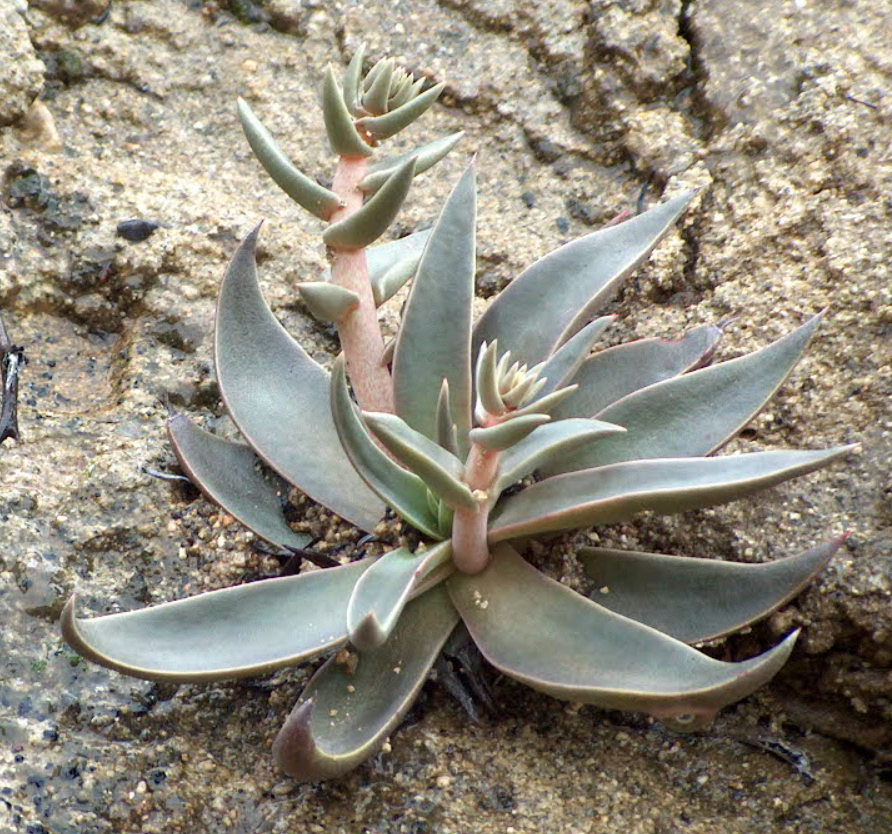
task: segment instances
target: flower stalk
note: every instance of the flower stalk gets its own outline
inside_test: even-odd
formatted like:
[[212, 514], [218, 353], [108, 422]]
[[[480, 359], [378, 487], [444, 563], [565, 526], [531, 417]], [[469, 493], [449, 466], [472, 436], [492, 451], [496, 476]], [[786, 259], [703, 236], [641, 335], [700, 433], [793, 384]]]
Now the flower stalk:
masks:
[[[331, 283], [353, 292], [359, 297], [359, 304], [336, 323], [340, 341], [346, 357], [348, 372], [360, 405], [365, 410], [393, 413], [393, 401], [391, 375], [383, 358], [385, 345], [378, 322], [376, 307], [369, 275], [365, 247], [353, 250], [330, 245]], [[358, 187], [368, 171], [367, 158], [341, 156], [338, 163], [332, 189], [344, 205], [331, 216], [331, 225], [349, 218], [363, 207], [363, 193]]]

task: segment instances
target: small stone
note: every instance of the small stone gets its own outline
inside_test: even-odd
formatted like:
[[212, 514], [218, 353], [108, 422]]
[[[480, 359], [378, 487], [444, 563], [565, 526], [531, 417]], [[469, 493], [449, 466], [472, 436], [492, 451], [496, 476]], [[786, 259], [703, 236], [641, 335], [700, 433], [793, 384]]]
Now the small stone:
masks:
[[151, 220], [139, 219], [131, 219], [118, 223], [116, 229], [116, 235], [132, 242], [141, 242], [149, 238], [158, 227], [159, 229], [159, 224]]

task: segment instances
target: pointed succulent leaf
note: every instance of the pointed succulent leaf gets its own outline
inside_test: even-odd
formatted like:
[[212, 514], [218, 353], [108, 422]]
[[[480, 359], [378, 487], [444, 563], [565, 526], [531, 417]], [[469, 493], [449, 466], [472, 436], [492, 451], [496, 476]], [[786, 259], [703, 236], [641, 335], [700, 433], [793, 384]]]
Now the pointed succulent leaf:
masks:
[[389, 138], [404, 129], [418, 118], [431, 107], [445, 87], [445, 83], [441, 83], [420, 94], [415, 96], [401, 106], [383, 115], [362, 117], [357, 123], [361, 128], [369, 132], [378, 140]]
[[510, 485], [530, 475], [537, 469], [547, 464], [553, 457], [568, 454], [594, 441], [612, 434], [624, 432], [625, 428], [601, 421], [572, 418], [553, 422], [540, 427], [518, 443], [505, 451], [499, 461], [499, 468], [495, 484], [497, 492], [501, 492]]
[[350, 642], [361, 652], [373, 651], [387, 640], [396, 625], [400, 615], [420, 581], [433, 570], [449, 563], [451, 558], [451, 542], [445, 541], [424, 552], [414, 553], [407, 548], [400, 548], [384, 554], [363, 575], [355, 586], [347, 608], [347, 625]]
[[552, 415], [556, 417], [591, 417], [622, 398], [646, 387], [677, 376], [696, 367], [714, 351], [722, 335], [722, 329], [712, 324], [694, 328], [675, 341], [656, 338], [637, 340], [598, 352], [584, 361], [572, 380], [580, 386], [578, 394], [557, 408]]
[[599, 412], [596, 417], [625, 426], [628, 434], [608, 439], [570, 461], [558, 461], [556, 471], [567, 471], [567, 467], [586, 468], [625, 460], [706, 455], [717, 449], [752, 419], [783, 383], [801, 357], [821, 319], [820, 314], [788, 335], [762, 349], [739, 358], [688, 373], [644, 388], [623, 398]]
[[438, 510], [438, 527], [441, 537], [445, 538], [451, 534], [454, 517], [454, 511], [445, 501], [441, 501]]
[[[425, 245], [430, 233], [429, 228], [386, 243], [370, 247], [366, 251], [366, 257], [370, 280], [373, 285], [381, 281], [384, 275], [399, 262], [413, 255], [419, 256]], [[326, 269], [321, 274], [320, 281], [330, 282], [331, 278], [330, 270]]]
[[342, 96], [346, 106], [351, 115], [357, 116], [357, 107], [362, 79], [362, 71], [365, 52], [365, 44], [360, 44], [350, 61], [344, 73], [342, 83]]
[[365, 141], [357, 130], [341, 89], [335, 76], [333, 68], [328, 66], [323, 85], [322, 102], [323, 116], [327, 134], [332, 152], [340, 156], [355, 158], [370, 157], [374, 151]]
[[478, 355], [475, 374], [475, 384], [477, 400], [477, 414], [478, 420], [483, 420], [486, 414], [498, 416], [505, 412], [505, 407], [501, 395], [499, 381], [503, 371], [503, 367], [511, 353], [503, 354], [501, 362], [497, 361], [498, 343], [494, 342], [490, 344], [485, 343], [481, 345]]
[[409, 602], [389, 639], [376, 650], [360, 654], [355, 667], [332, 658], [316, 673], [276, 738], [273, 749], [279, 767], [291, 776], [307, 781], [331, 778], [344, 774], [375, 753], [412, 705], [443, 645], [458, 621], [458, 616], [444, 589], [440, 586]]
[[261, 675], [287, 665], [293, 665], [345, 642], [347, 631], [343, 614], [357, 580], [372, 564], [371, 559], [341, 567], [245, 584], [135, 611], [87, 619], [77, 619], [75, 596], [67, 602], [61, 618], [63, 638], [82, 657], [125, 674], [151, 680], [181, 682], [206, 681]]
[[473, 429], [470, 433], [470, 438], [472, 442], [480, 444], [487, 449], [497, 451], [502, 451], [514, 446], [525, 438], [537, 428], [550, 421], [550, 416], [543, 414], [528, 414], [513, 419], [509, 419], [490, 427]]
[[394, 110], [408, 101], [412, 96], [412, 80], [408, 75], [402, 74], [399, 80], [392, 82], [387, 106], [389, 110]]
[[372, 490], [401, 517], [418, 530], [434, 539], [441, 539], [437, 522], [437, 514], [428, 507], [426, 485], [418, 476], [404, 469], [381, 450], [365, 428], [350, 397], [347, 385], [344, 359], [341, 355], [334, 365], [331, 382], [331, 410], [340, 442], [355, 470], [368, 486]]
[[[611, 315], [597, 318], [584, 327], [564, 344], [558, 348], [544, 364], [540, 373], [541, 377], [547, 380], [540, 392], [540, 396], [546, 395], [572, 382], [578, 383], [574, 376], [582, 364], [589, 356], [594, 344], [615, 320], [616, 316]], [[569, 401], [575, 401], [575, 397]]]
[[434, 140], [407, 154], [382, 160], [369, 166], [369, 173], [362, 181], [359, 187], [367, 193], [374, 193], [380, 188], [391, 174], [410, 157], [414, 156], [417, 160], [415, 171], [416, 177], [428, 170], [447, 155], [458, 143], [464, 135], [464, 131], [460, 131], [454, 134]]
[[390, 59], [386, 56], [381, 58], [375, 63], [370, 71], [366, 75], [362, 85], [362, 89], [363, 93], [372, 86], [380, 73], [385, 72]]
[[464, 455], [467, 451], [471, 406], [471, 356], [470, 352], [471, 308], [474, 295], [476, 200], [474, 168], [469, 166], [451, 193], [428, 239], [404, 310], [393, 362], [394, 396], [397, 414], [415, 429], [433, 440], [436, 436], [436, 408], [443, 378], [449, 381], [451, 411], [457, 427], [458, 446]]
[[304, 282], [297, 285], [297, 289], [303, 301], [313, 316], [318, 320], [324, 322], [338, 322], [359, 306], [360, 299], [357, 293], [337, 285], [324, 282]]
[[498, 546], [486, 571], [472, 576], [455, 574], [446, 582], [450, 596], [484, 657], [502, 672], [538, 690], [561, 699], [596, 704], [605, 708], [643, 711], [665, 720], [691, 716], [691, 725], [707, 723], [719, 709], [746, 696], [772, 678], [788, 658], [798, 631], [773, 649], [749, 661], [730, 663], [714, 660], [679, 641], [600, 606], [537, 571], [508, 546]]
[[[539, 386], [537, 382], [528, 396], [532, 398], [531, 402], [512, 413], [513, 418], [535, 413], [547, 413], [569, 398], [576, 392], [578, 386], [574, 384], [561, 388], [543, 396], [536, 398]], [[540, 384], [547, 380], [539, 380]]]
[[224, 440], [198, 427], [185, 415], [177, 413], [167, 422], [168, 434], [176, 456], [189, 478], [209, 498], [258, 535], [277, 546], [298, 549], [304, 548], [312, 540], [309, 535], [294, 532], [286, 523], [282, 510], [281, 490], [265, 478], [258, 466], [259, 460], [254, 452], [245, 445]]
[[373, 242], [384, 233], [395, 218], [408, 193], [414, 173], [414, 157], [394, 172], [386, 184], [367, 202], [353, 214], [330, 225], [323, 234], [323, 240], [326, 245], [336, 249], [354, 250], [364, 248]]
[[436, 442], [444, 449], [457, 457], [460, 453], [458, 448], [456, 428], [453, 418], [450, 403], [448, 379], [443, 379], [437, 405]]
[[398, 261], [377, 279], [371, 279], [372, 291], [376, 306], [380, 306], [392, 297], [414, 276], [421, 256], [420, 252], [409, 255]]
[[686, 643], [694, 643], [722, 636], [745, 626], [767, 615], [798, 594], [813, 577], [825, 567], [847, 537], [842, 536], [797, 555], [762, 564], [745, 564], [709, 559], [638, 552], [628, 552], [599, 548], [583, 548], [578, 555], [597, 587], [592, 597], [594, 601], [616, 613], [645, 624]]
[[[649, 510], [664, 514], [675, 513], [729, 502], [790, 479], [817, 470], [848, 454], [853, 446], [816, 451], [773, 451], [714, 458], [688, 458], [633, 461], [579, 471], [546, 479], [507, 499], [490, 522], [490, 540], [494, 542], [541, 533], [625, 521], [640, 511]], [[599, 443], [611, 442], [609, 437]]]
[[237, 250], [222, 282], [218, 303], [215, 342], [216, 370], [221, 393], [229, 413], [250, 446], [270, 466], [291, 483], [338, 514], [365, 530], [374, 529], [385, 508], [360, 479], [341, 447], [328, 404], [329, 374], [308, 356], [277, 321], [263, 299], [257, 281], [254, 255], [259, 227], [250, 234]]
[[238, 98], [238, 113], [245, 135], [254, 154], [275, 183], [299, 205], [321, 219], [328, 220], [332, 214], [344, 204], [335, 193], [320, 185], [297, 169], [267, 129], [255, 116], [248, 105], [242, 98]]
[[686, 194], [671, 200], [617, 226], [602, 229], [557, 249], [536, 262], [510, 283], [493, 302], [478, 321], [474, 331], [474, 351], [483, 342], [498, 339], [503, 350], [509, 349], [522, 361], [532, 364], [549, 355], [574, 335], [613, 294], [620, 283], [645, 259], [682, 213], [694, 195]]
[[464, 469], [460, 460], [424, 435], [416, 431], [396, 415], [365, 412], [364, 417], [368, 426], [389, 451], [408, 468], [422, 479], [429, 488], [452, 507], [460, 506], [476, 510], [478, 505], [469, 488], [460, 480]]
[[362, 105], [365, 111], [376, 116], [386, 113], [389, 94], [394, 68], [394, 62], [393, 58], [387, 58], [381, 65], [381, 69], [367, 87], [362, 97]]
[[544, 386], [548, 380], [539, 378], [539, 372], [542, 366], [540, 365], [526, 373], [518, 384], [501, 394], [502, 403], [510, 409], [516, 408], [525, 400], [534, 398]]

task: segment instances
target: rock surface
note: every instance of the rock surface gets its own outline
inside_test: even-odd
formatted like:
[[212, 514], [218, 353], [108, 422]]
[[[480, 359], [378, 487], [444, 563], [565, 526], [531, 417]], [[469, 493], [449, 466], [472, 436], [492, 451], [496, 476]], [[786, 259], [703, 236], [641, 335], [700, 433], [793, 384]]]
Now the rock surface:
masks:
[[[2, 177], [0, 215], [0, 314], [30, 360], [21, 384], [21, 442], [0, 446], [0, 620], [2, 739], [0, 754], [0, 829], [25, 832], [542, 832], [702, 833], [892, 831], [892, 481], [892, 279], [892, 153], [890, 143], [892, 56], [880, 9], [847, 2], [487, 0], [343, 0], [339, 3], [122, 1], [72, 18], [76, 4], [34, 2], [22, 17], [17, 3], [0, 0], [0, 106]], [[387, 52], [448, 85], [443, 101], [413, 130], [418, 142], [463, 128], [463, 148], [422, 179], [397, 223], [401, 233], [429, 223], [469, 153], [480, 156], [479, 293], [486, 298], [533, 259], [635, 204], [646, 182], [648, 203], [691, 186], [707, 187], [697, 206], [615, 301], [617, 339], [679, 334], [686, 326], [736, 316], [720, 359], [763, 345], [826, 306], [829, 317], [808, 356], [774, 402], [728, 450], [863, 443], [850, 462], [739, 505], [597, 531], [602, 541], [624, 547], [759, 561], [792, 553], [845, 528], [854, 530], [845, 551], [799, 600], [722, 648], [730, 658], [757, 652], [797, 625], [805, 628], [795, 656], [773, 685], [724, 715], [704, 736], [680, 737], [635, 717], [571, 707], [502, 680], [494, 682], [502, 714], [477, 727], [434, 682], [384, 752], [343, 781], [298, 786], [273, 770], [268, 746], [308, 674], [304, 669], [227, 685], [170, 687], [135, 681], [78, 661], [58, 638], [57, 615], [74, 586], [92, 611], [123, 610], [275, 573], [279, 565], [227, 517], [182, 484], [151, 479], [146, 470], [173, 470], [161, 398], [212, 420], [221, 414], [210, 347], [216, 284], [239, 238], [265, 216], [260, 273], [279, 318], [325, 362], [335, 346], [328, 332], [307, 320], [288, 283], [314, 277], [324, 263], [316, 221], [297, 211], [263, 175], [240, 134], [232, 102], [241, 93], [308, 171], [331, 171], [316, 104], [325, 62], [346, 60], [363, 40], [373, 60]], [[116, 236], [117, 224], [136, 218], [160, 224], [143, 242]], [[23, 115], [40, 86], [50, 128], [34, 130]], [[573, 561], [554, 551], [553, 573], [573, 579]]]
[[22, 16], [24, 4], [11, 0], [0, 0], [0, 67], [4, 68], [0, 76], [0, 127], [14, 123], [23, 116], [32, 102], [41, 91], [44, 79], [44, 66], [38, 58], [30, 41], [26, 24]]

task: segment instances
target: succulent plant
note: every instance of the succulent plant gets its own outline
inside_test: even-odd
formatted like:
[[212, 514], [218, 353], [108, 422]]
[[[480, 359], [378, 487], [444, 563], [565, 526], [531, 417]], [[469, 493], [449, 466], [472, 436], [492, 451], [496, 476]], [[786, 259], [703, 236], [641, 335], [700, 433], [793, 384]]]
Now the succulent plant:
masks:
[[[259, 292], [254, 257], [259, 227], [238, 247], [221, 285], [216, 321], [216, 368], [224, 403], [247, 445], [216, 438], [180, 414], [168, 422], [173, 447], [185, 471], [206, 494], [265, 540], [297, 551], [308, 543], [285, 522], [276, 485], [262, 473], [258, 459], [312, 498], [365, 531], [376, 530], [387, 506], [419, 532], [423, 543], [333, 567], [242, 585], [127, 613], [78, 619], [73, 596], [62, 615], [65, 640], [83, 656], [128, 675], [162, 681], [206, 681], [264, 674], [339, 649], [315, 674], [273, 744], [279, 766], [303, 780], [338, 776], [372, 755], [405, 714], [450, 635], [462, 627], [496, 670], [560, 699], [649, 713], [677, 727], [696, 728], [773, 677], [792, 651], [796, 632], [759, 657], [736, 663], [716, 661], [691, 645], [738, 630], [789, 600], [828, 562], [844, 537], [776, 562], [756, 564], [585, 547], [578, 554], [598, 591], [590, 599], [543, 574], [520, 554], [529, 538], [629, 520], [642, 510], [672, 513], [728, 502], [830, 464], [849, 450], [773, 451], [712, 457], [753, 417], [786, 379], [818, 326], [820, 315], [760, 351], [717, 364], [709, 364], [723, 331], [714, 325], [698, 326], [675, 341], [646, 339], [591, 352], [613, 317], [597, 315], [619, 286], [672, 227], [694, 195], [683, 195], [563, 246], [535, 263], [511, 282], [473, 323], [476, 195], [473, 166], [464, 171], [431, 229], [372, 247], [395, 217], [414, 179], [453, 149], [460, 133], [400, 157], [378, 159], [377, 143], [408, 126], [434, 102], [443, 85], [428, 88], [382, 59], [363, 78], [360, 49], [339, 82], [330, 68], [324, 82], [322, 109], [330, 145], [339, 158], [331, 190], [299, 171], [243, 101], [238, 109], [250, 145], [267, 172], [297, 203], [323, 220], [331, 269], [319, 280], [296, 287], [313, 315], [336, 324], [344, 352], [328, 373], [278, 323]], [[376, 310], [411, 280], [397, 336], [385, 346]]]

